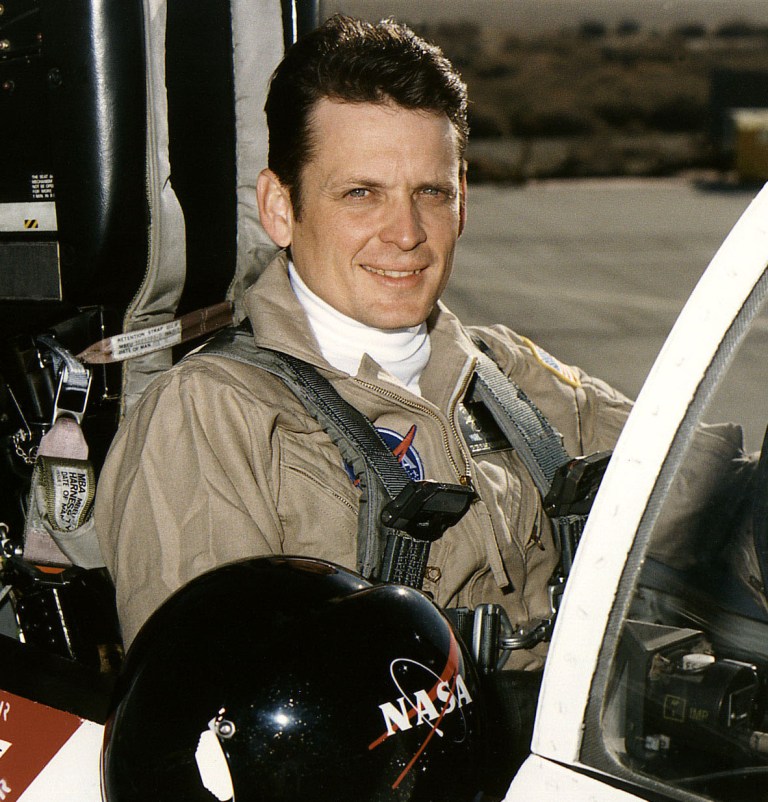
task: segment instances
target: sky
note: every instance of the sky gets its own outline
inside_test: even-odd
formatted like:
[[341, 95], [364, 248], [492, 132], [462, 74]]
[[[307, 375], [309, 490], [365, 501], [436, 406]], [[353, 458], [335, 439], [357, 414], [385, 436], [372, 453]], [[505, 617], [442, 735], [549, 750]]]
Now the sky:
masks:
[[623, 20], [631, 19], [645, 26], [653, 26], [661, 29], [687, 22], [698, 22], [713, 26], [726, 21], [742, 20], [768, 26], [768, 0], [320, 0], [321, 15], [327, 16], [336, 11], [371, 19], [391, 16], [413, 24], [432, 21], [466, 19], [493, 25], [524, 28], [532, 33], [576, 25], [586, 19], [598, 19], [610, 25]]

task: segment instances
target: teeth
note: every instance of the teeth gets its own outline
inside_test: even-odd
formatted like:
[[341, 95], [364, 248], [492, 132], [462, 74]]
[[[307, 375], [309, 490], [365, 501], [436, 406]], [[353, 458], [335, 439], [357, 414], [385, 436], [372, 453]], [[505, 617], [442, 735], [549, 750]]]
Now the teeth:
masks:
[[413, 275], [419, 275], [424, 268], [411, 271], [398, 271], [379, 269], [364, 265], [361, 266], [368, 272], [387, 277], [400, 278]]

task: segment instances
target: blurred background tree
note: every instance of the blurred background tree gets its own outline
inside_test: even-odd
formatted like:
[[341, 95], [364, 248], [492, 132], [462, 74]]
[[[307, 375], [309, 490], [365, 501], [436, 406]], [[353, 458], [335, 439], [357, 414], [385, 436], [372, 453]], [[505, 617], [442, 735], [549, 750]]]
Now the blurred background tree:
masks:
[[460, 21], [417, 25], [419, 32], [440, 45], [461, 71], [470, 89], [472, 141], [469, 155], [472, 180], [521, 181], [533, 178], [622, 175], [660, 176], [695, 170], [727, 170], [732, 164], [719, 119], [723, 98], [713, 97], [713, 76], [724, 70], [765, 75], [764, 99], [755, 102], [768, 108], [768, 28], [735, 19], [712, 27], [691, 21], [661, 32], [627, 17], [611, 27], [598, 19], [585, 19], [572, 29], [522, 36], [512, 31]]

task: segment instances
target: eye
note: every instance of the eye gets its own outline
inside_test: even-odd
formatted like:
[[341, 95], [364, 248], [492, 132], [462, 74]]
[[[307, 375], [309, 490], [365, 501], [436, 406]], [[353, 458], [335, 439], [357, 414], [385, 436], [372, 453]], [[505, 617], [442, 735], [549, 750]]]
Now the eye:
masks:
[[357, 187], [347, 192], [345, 196], [355, 199], [361, 199], [366, 197], [370, 194], [370, 190], [366, 188], [362, 187]]
[[420, 194], [424, 197], [438, 201], [448, 201], [453, 199], [457, 196], [452, 186], [425, 186], [420, 190]]

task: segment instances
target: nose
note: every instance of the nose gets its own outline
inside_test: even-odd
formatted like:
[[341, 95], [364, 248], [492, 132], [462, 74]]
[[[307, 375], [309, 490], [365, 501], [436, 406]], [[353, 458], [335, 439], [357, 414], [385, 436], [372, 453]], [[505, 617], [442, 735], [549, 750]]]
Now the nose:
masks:
[[381, 241], [390, 244], [395, 244], [401, 251], [410, 251], [426, 240], [426, 232], [422, 222], [420, 211], [412, 198], [398, 200], [389, 205], [385, 212], [386, 216], [379, 234]]

